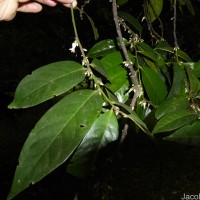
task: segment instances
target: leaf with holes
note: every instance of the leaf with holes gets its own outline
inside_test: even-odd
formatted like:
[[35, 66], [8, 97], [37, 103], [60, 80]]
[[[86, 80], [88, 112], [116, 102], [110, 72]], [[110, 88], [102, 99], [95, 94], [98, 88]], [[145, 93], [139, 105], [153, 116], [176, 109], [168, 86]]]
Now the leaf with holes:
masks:
[[72, 159], [72, 160], [67, 169], [68, 172], [76, 176], [82, 177], [86, 175], [91, 168], [91, 167], [96, 156], [96, 155], [100, 149], [100, 148], [104, 147], [111, 142], [117, 140], [119, 134], [118, 131], [118, 124], [117, 119], [112, 109], [109, 111], [103, 114], [98, 118], [97, 119], [87, 134], [79, 146]]
[[8, 199], [12, 198], [30, 185], [36, 183], [68, 159], [70, 155], [71, 155], [91, 128], [96, 119], [101, 112], [103, 100], [98, 91], [88, 90], [79, 90], [65, 97], [54, 106], [46, 112], [29, 135], [24, 145], [19, 158], [19, 164], [16, 169], [15, 175], [10, 193]]

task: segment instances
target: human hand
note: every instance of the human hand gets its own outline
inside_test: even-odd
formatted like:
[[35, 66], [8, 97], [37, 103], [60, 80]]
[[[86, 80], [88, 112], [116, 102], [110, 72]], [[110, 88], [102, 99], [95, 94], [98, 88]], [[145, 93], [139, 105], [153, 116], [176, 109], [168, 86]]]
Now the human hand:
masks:
[[77, 3], [77, 1], [75, 0], [36, 0], [35, 2], [27, 0], [0, 0], [0, 21], [3, 20], [7, 21], [12, 20], [15, 16], [18, 10], [20, 12], [33, 13], [37, 13], [41, 11], [42, 9], [42, 5], [39, 3], [45, 4], [52, 7], [56, 5], [58, 4], [56, 3], [60, 3], [67, 7], [70, 7], [72, 3], [73, 7], [76, 7]]

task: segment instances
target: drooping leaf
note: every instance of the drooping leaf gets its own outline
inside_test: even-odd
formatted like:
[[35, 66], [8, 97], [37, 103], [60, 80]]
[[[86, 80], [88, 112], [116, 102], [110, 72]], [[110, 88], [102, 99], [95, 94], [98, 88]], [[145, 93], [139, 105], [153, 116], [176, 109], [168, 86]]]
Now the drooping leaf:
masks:
[[190, 67], [196, 76], [197, 77], [199, 78], [200, 76], [200, 62], [190, 62], [182, 64], [186, 67]]
[[[103, 40], [95, 44], [89, 51], [87, 55], [88, 57], [93, 58], [98, 57], [102, 57], [108, 55], [110, 53], [117, 51], [115, 41], [111, 39], [105, 39], [107, 40]], [[125, 38], [123, 43], [128, 44], [128, 42]], [[120, 45], [119, 40], [117, 38], [117, 43], [119, 47]]]
[[85, 137], [82, 141], [72, 158], [71, 162], [67, 168], [67, 171], [73, 175], [82, 177], [86, 175], [91, 168], [92, 165], [95, 157], [98, 152], [100, 148], [104, 147], [111, 142], [116, 140], [117, 139], [119, 134], [118, 131], [118, 123], [115, 115], [113, 111], [111, 110], [101, 115], [95, 122]]
[[152, 22], [157, 18], [158, 18], [162, 10], [163, 6], [163, 0], [149, 0], [148, 6], [147, 10], [148, 8], [148, 13], [150, 17], [150, 21]]
[[7, 107], [12, 108], [25, 108], [33, 106], [43, 102], [54, 97], [64, 93], [75, 86], [79, 83], [84, 79], [84, 68], [80, 64], [73, 61], [60, 61], [47, 65], [35, 70], [32, 74], [25, 77], [20, 83], [17, 88], [14, 99], [14, 101]]
[[164, 60], [166, 60], [168, 52], [166, 51], [165, 51], [158, 49], [163, 47], [166, 48], [164, 47], [169, 47], [169, 45], [167, 41], [161, 41], [157, 43], [155, 48], [153, 49], [155, 50], [157, 54], [159, 54], [160, 57]]
[[49, 110], [45, 114], [36, 125], [29, 135], [24, 145], [19, 158], [19, 164], [16, 169], [15, 175], [10, 193], [8, 199], [12, 198], [30, 185], [36, 183], [68, 159], [80, 143], [92, 126], [101, 111], [102, 105], [102, 99], [98, 92], [99, 91], [87, 90], [79, 90], [65, 97]]
[[188, 101], [186, 97], [182, 96], [174, 96], [176, 97], [172, 97], [168, 98], [160, 104], [156, 110], [155, 115], [156, 118], [159, 119], [165, 115], [169, 114], [170, 113], [175, 111], [176, 110], [184, 110], [186, 109], [188, 105]]
[[199, 80], [195, 75], [193, 71], [190, 67], [186, 67], [186, 70], [189, 81], [189, 86], [190, 94], [194, 95], [198, 94], [198, 93], [200, 90], [200, 82]]
[[94, 39], [97, 40], [99, 39], [98, 29], [97, 29], [93, 20], [90, 16], [83, 11], [84, 13], [87, 17], [92, 27], [92, 28], [94, 35]]
[[144, 67], [141, 69], [142, 73], [142, 81], [144, 85], [144, 87], [150, 100], [154, 105], [158, 105], [164, 100], [167, 95], [167, 88], [164, 81], [160, 78], [159, 74], [155, 72], [151, 69], [146, 67]]
[[120, 6], [125, 4], [129, 1], [127, 0], [117, 0], [117, 5]]
[[142, 27], [138, 20], [128, 13], [127, 12], [119, 11], [118, 12], [119, 16], [125, 20], [129, 23], [138, 31], [141, 36], [142, 33]]
[[195, 120], [197, 117], [197, 115], [195, 113], [185, 109], [186, 110], [178, 110], [173, 112], [166, 115], [158, 121], [153, 130], [153, 133], [165, 132], [174, 130], [188, 124]]
[[145, 123], [140, 118], [135, 111], [133, 111], [130, 107], [125, 104], [121, 103], [118, 103], [118, 105], [124, 109], [129, 113], [131, 114], [128, 114], [125, 116], [124, 117], [128, 118], [134, 122], [137, 126], [141, 128], [141, 131], [142, 129], [145, 133], [150, 134], [150, 132], [147, 127]]
[[106, 72], [103, 66], [103, 65], [99, 59], [95, 58], [94, 58], [91, 64], [91, 67], [97, 71], [107, 79], [108, 79], [107, 73]]
[[191, 15], [195, 15], [195, 11], [193, 6], [190, 0], [178, 0], [179, 6], [180, 11], [183, 12], [182, 10], [182, 6], [187, 6], [188, 9], [191, 14]]
[[185, 91], [183, 91], [185, 87], [184, 82], [184, 77], [185, 73], [181, 65], [179, 65], [176, 63], [174, 63], [173, 68], [173, 80], [172, 84], [171, 89], [168, 96], [169, 97], [180, 95], [184, 95]]
[[[177, 51], [177, 56], [188, 62], [192, 62], [192, 59], [188, 56], [190, 55], [188, 55], [183, 51], [179, 49]], [[166, 47], [162, 46], [164, 47], [156, 47], [155, 50], [161, 50], [166, 51], [173, 54], [175, 53], [174, 50], [174, 48], [170, 47]]]
[[190, 125], [186, 125], [177, 130], [172, 134], [164, 139], [171, 141], [174, 141], [182, 143], [189, 145], [197, 146], [198, 145], [199, 147], [200, 141], [200, 121], [198, 121]]
[[123, 64], [123, 59], [121, 53], [117, 51], [110, 54], [101, 59], [101, 62], [103, 65], [107, 75], [108, 75], [108, 80], [111, 82], [106, 84], [106, 86], [117, 96], [119, 101], [121, 102], [125, 102], [127, 100], [128, 96], [127, 91], [129, 86], [129, 82], [127, 78], [127, 72], [125, 68], [123, 67], [122, 62]]

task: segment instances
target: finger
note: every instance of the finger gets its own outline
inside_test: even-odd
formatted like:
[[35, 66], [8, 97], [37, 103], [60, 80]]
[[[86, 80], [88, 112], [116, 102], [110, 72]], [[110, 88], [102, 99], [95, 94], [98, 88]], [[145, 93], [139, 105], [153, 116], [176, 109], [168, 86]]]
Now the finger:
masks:
[[72, 4], [67, 3], [68, 4], [65, 4], [63, 3], [64, 6], [70, 8], [71, 6], [71, 4], [74, 9], [77, 5], [77, 1], [75, 0], [75, 2], [74, 0]]
[[31, 13], [37, 13], [41, 11], [42, 10], [42, 6], [38, 3], [34, 2], [27, 2], [23, 3], [20, 3], [18, 9], [16, 10], [20, 12]]
[[52, 7], [57, 5], [57, 2], [53, 0], [35, 0], [38, 2]]

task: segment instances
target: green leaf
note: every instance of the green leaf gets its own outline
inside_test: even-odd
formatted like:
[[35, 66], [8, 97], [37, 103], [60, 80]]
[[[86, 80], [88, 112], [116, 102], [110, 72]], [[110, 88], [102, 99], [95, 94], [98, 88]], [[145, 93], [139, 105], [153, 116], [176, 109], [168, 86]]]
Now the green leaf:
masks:
[[193, 6], [190, 0], [178, 0], [179, 5], [179, 9], [180, 9], [182, 13], [182, 6], [185, 6], [186, 5], [188, 9], [191, 14], [191, 15], [195, 15], [195, 11]]
[[185, 93], [186, 92], [182, 90], [185, 88], [184, 81], [184, 79], [185, 73], [182, 67], [176, 63], [174, 63], [173, 68], [173, 80], [170, 92], [168, 96], [168, 97], [180, 95], [184, 95]]
[[68, 159], [69, 157], [74, 151], [91, 128], [91, 127], [100, 113], [102, 108], [102, 99], [98, 91], [88, 90], [79, 90], [65, 97], [59, 102], [45, 113], [45, 114], [36, 125], [29, 135], [24, 145], [19, 158], [19, 164], [16, 169], [15, 175], [10, 193], [8, 199], [12, 198], [30, 185], [36, 183]]
[[126, 93], [129, 87], [129, 82], [127, 76], [127, 72], [125, 68], [123, 67], [122, 62], [123, 64], [123, 59], [121, 54], [119, 51], [112, 53], [101, 59], [101, 62], [103, 65], [107, 75], [108, 75], [108, 80], [111, 82], [106, 84], [106, 86], [117, 96], [119, 101], [121, 102], [125, 102], [128, 98], [128, 94]]
[[120, 6], [125, 4], [129, 1], [127, 0], [117, 0], [117, 5]]
[[164, 81], [160, 78], [159, 74], [152, 70], [152, 69], [145, 67], [144, 67], [141, 69], [142, 73], [142, 81], [144, 85], [145, 89], [150, 100], [154, 105], [158, 105], [164, 100], [167, 95], [167, 89]]
[[194, 123], [193, 124], [184, 126], [177, 130], [172, 134], [164, 139], [171, 141], [174, 141], [182, 143], [189, 145], [197, 146], [198, 145], [199, 147], [200, 141], [200, 121], [198, 121]]
[[150, 17], [150, 21], [152, 22], [159, 17], [160, 14], [162, 10], [163, 6], [163, 0], [149, 0], [149, 3], [147, 9], [148, 9], [148, 13]]
[[119, 106], [123, 108], [129, 113], [131, 114], [124, 115], [125, 118], [129, 118], [131, 120], [146, 133], [150, 135], [150, 133], [146, 125], [140, 118], [137, 114], [137, 113], [134, 112], [130, 107], [125, 104], [121, 103], [118, 103]]
[[193, 71], [190, 67], [186, 67], [186, 71], [188, 76], [189, 82], [190, 94], [195, 95], [200, 91], [200, 82], [199, 80], [195, 75]]
[[193, 71], [195, 75], [199, 78], [200, 76], [200, 62], [190, 62], [182, 64], [187, 67], [190, 67]]
[[192, 122], [193, 121], [197, 118], [197, 115], [189, 110], [177, 110], [177, 111], [170, 113], [167, 115], [166, 115], [158, 121], [153, 130], [154, 135], [155, 133], [171, 131], [181, 127]]
[[57, 62], [47, 65], [35, 70], [32, 74], [25, 77], [19, 84], [16, 91], [15, 95], [14, 100], [7, 108], [25, 108], [33, 106], [43, 102], [54, 97], [62, 94], [66, 92], [75, 86], [79, 83], [84, 79], [84, 68], [80, 64], [73, 61], [60, 61], [62, 62]]
[[[111, 39], [105, 39], [107, 40], [103, 40], [95, 44], [89, 51], [87, 55], [88, 57], [93, 58], [98, 57], [102, 57], [108, 55], [110, 53], [117, 51], [115, 41]], [[128, 44], [127, 40], [125, 38], [123, 43]], [[117, 38], [117, 42], [118, 46], [120, 46], [119, 41]]]
[[138, 31], [141, 36], [142, 33], [142, 27], [138, 20], [128, 13], [127, 12], [119, 11], [118, 12], [119, 16], [125, 20], [129, 23]]
[[[183, 51], [179, 49], [177, 51], [177, 56], [188, 62], [192, 62], [192, 59]], [[166, 51], [173, 54], [175, 53], [174, 50], [174, 48], [170, 47], [166, 47], [162, 46], [164, 47], [156, 47], [155, 50], [161, 50]]]
[[74, 155], [67, 169], [68, 172], [76, 176], [82, 177], [86, 175], [91, 168], [94, 160], [100, 148], [104, 147], [111, 142], [117, 140], [119, 134], [118, 131], [118, 122], [114, 113], [112, 110], [109, 111], [101, 115], [95, 122], [85, 137], [82, 141]]
[[87, 14], [83, 11], [84, 13], [87, 17], [92, 27], [92, 28], [94, 35], [94, 39], [97, 40], [99, 39], [99, 36], [98, 31], [92, 18]]
[[168, 98], [160, 104], [156, 110], [155, 115], [156, 118], [159, 119], [165, 115], [169, 114], [170, 113], [175, 111], [176, 110], [184, 110], [186, 109], [188, 105], [188, 101], [186, 97], [181, 96], [177, 96], [175, 97], [170, 97]]
[[94, 58], [91, 64], [91, 67], [97, 71], [107, 79], [108, 79], [108, 76], [105, 70], [103, 65], [99, 59], [95, 58]]

